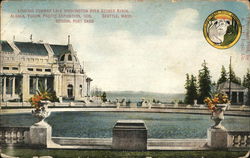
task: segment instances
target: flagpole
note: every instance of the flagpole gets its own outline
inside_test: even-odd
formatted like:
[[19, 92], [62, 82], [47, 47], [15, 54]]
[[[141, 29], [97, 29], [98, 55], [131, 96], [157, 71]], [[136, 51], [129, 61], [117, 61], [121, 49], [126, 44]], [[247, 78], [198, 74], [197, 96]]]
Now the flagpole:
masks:
[[231, 69], [232, 69], [231, 66], [231, 57], [230, 55], [230, 59], [229, 70], [229, 100], [231, 100], [231, 72], [232, 74]]

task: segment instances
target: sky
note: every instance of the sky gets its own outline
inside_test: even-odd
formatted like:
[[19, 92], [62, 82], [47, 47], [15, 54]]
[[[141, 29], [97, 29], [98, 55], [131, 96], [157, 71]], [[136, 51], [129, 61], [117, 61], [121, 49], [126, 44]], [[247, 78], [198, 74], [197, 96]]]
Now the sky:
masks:
[[[245, 43], [246, 36], [242, 35], [238, 43], [229, 49], [217, 49], [208, 44], [203, 35], [203, 24], [208, 15], [217, 10], [227, 10], [233, 12], [241, 21], [243, 28], [243, 32], [247, 32], [246, 19], [249, 15], [249, 8], [245, 3], [233, 1], [193, 1], [189, 0], [184, 2], [182, 1], [173, 2], [164, 0], [116, 0], [90, 1], [86, 0], [82, 1], [34, 1], [7, 1], [2, 3], [1, 34], [1, 40], [12, 40], [14, 35], [16, 41], [30, 41], [31, 33], [34, 42], [41, 40], [46, 43], [63, 44], [67, 44], [67, 35], [71, 36], [70, 41], [76, 51], [80, 60], [84, 65], [87, 75], [93, 79], [92, 87], [98, 87], [106, 91], [122, 91], [126, 90], [139, 91], [146, 91], [164, 93], [184, 93], [185, 75], [187, 73], [197, 76], [203, 62], [205, 60], [210, 71], [213, 81], [217, 81], [220, 75], [221, 67], [223, 64], [228, 69], [230, 55], [232, 57], [232, 65], [236, 75], [242, 78], [250, 67], [250, 58], [244, 60], [241, 55], [250, 55], [250, 52], [241, 49], [241, 45]], [[19, 9], [88, 9], [123, 9], [128, 10], [128, 14], [132, 16], [131, 18], [102, 18], [102, 13], [85, 13], [91, 15], [95, 23], [56, 23], [54, 18], [11, 18], [11, 15], [20, 14]]]

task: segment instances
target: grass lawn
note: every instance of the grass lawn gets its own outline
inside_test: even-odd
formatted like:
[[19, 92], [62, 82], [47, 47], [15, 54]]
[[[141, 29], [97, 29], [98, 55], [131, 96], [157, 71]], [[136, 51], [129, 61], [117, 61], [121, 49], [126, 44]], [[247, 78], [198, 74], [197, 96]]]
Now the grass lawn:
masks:
[[137, 152], [119, 151], [97, 150], [63, 150], [41, 149], [40, 150], [36, 149], [16, 148], [15, 149], [7, 148], [2, 148], [2, 153], [11, 156], [19, 157], [24, 158], [31, 158], [34, 156], [51, 156], [54, 158], [81, 158], [86, 157], [90, 158], [94, 157], [108, 158], [125, 157], [132, 158], [130, 157], [151, 158], [149, 157], [156, 158], [160, 157], [169, 158], [236, 158], [240, 156], [242, 156], [246, 154], [246, 152], [242, 152], [222, 151], [153, 151]]

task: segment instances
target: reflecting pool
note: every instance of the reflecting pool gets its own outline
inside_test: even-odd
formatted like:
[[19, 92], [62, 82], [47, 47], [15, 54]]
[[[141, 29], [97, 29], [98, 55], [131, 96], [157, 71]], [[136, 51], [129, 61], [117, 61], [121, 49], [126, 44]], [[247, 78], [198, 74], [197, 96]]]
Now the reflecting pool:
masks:
[[[144, 120], [148, 129], [148, 137], [151, 138], [186, 139], [184, 138], [206, 138], [207, 129], [213, 124], [213, 120], [212, 122], [209, 115], [180, 114], [168, 113], [156, 113], [122, 112], [53, 112], [46, 120], [52, 127], [53, 131], [52, 135], [55, 137], [64, 137], [101, 138], [105, 138], [112, 137], [112, 129], [114, 125], [117, 120], [132, 119], [137, 119]], [[23, 114], [12, 114], [0, 115], [0, 126], [30, 126], [35, 122], [35, 118], [29, 113]], [[225, 119], [222, 124], [229, 130], [246, 130], [250, 131], [250, 117], [225, 116]]]

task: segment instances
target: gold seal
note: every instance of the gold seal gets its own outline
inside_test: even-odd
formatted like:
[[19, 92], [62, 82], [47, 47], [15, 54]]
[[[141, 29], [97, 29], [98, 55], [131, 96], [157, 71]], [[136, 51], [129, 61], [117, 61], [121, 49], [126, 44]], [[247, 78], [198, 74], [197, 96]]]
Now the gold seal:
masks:
[[203, 30], [204, 36], [208, 43], [214, 47], [220, 49], [224, 49], [229, 48], [236, 44], [241, 36], [242, 28], [240, 21], [236, 15], [229, 11], [223, 10], [217, 10], [208, 16], [204, 23], [203, 28]]

